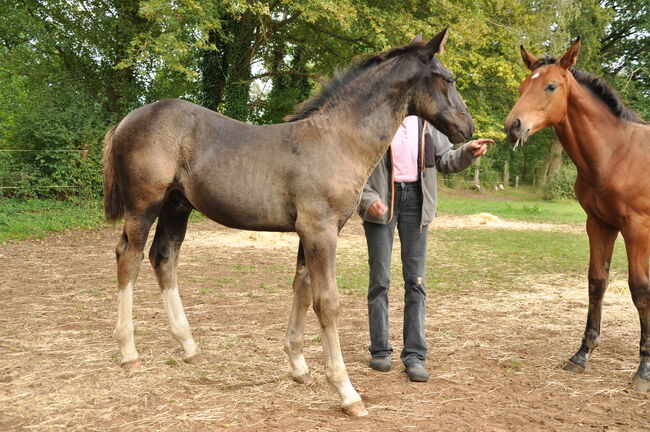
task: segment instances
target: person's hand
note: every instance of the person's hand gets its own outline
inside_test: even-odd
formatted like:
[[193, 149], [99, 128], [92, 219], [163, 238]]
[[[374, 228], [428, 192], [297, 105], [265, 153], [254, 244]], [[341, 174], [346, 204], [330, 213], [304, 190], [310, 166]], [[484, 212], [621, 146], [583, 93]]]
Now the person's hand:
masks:
[[382, 200], [378, 200], [368, 207], [368, 213], [372, 216], [377, 217], [382, 216], [386, 213], [388, 209], [384, 202]]
[[478, 139], [469, 142], [468, 145], [469, 150], [475, 158], [485, 155], [487, 151], [487, 144], [489, 143], [494, 144], [494, 141], [490, 139]]

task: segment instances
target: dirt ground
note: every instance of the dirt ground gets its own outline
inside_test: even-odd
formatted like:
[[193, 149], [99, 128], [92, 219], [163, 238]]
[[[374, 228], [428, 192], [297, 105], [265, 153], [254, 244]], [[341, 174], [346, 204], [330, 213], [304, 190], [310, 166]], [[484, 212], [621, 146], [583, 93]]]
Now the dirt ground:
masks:
[[[641, 431], [650, 428], [650, 395], [634, 392], [627, 387], [638, 363], [638, 317], [622, 281], [615, 281], [605, 299], [604, 339], [586, 372], [578, 375], [565, 372], [559, 366], [578, 347], [586, 313], [586, 281], [559, 275], [531, 278], [532, 289], [528, 292], [475, 288], [467, 292], [435, 292], [428, 296], [427, 318], [429, 383], [409, 383], [395, 355], [393, 370], [384, 374], [368, 369], [366, 306], [362, 292], [341, 293], [341, 345], [351, 380], [362, 396], [371, 415], [360, 419], [347, 418], [339, 409], [337, 396], [324, 379], [321, 347], [314, 313], [308, 313], [305, 354], [317, 382], [305, 387], [292, 382], [282, 348], [291, 302], [291, 283], [297, 241], [294, 235], [238, 232], [205, 221], [192, 223], [181, 254], [180, 275], [181, 293], [193, 332], [208, 362], [198, 367], [182, 364], [180, 349], [170, 334], [151, 267], [144, 260], [134, 300], [136, 342], [145, 368], [130, 378], [119, 368], [119, 352], [111, 335], [116, 317], [114, 251], [119, 227], [61, 233], [0, 247], [0, 356], [0, 430], [77, 431], [313, 430], [572, 431]], [[365, 250], [360, 221], [352, 220], [343, 231], [339, 247], [342, 253]], [[394, 348], [399, 352], [402, 307], [400, 288], [391, 290], [391, 318]], [[506, 223], [476, 221], [476, 229], [547, 229], [546, 224], [510, 226]], [[442, 217], [438, 229], [468, 228], [467, 221]]]

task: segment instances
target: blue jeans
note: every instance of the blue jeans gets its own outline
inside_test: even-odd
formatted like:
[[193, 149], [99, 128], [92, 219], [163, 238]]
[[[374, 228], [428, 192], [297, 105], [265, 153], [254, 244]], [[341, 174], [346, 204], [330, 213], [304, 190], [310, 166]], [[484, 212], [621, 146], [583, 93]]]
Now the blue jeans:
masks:
[[368, 313], [371, 344], [369, 350], [373, 357], [382, 357], [391, 356], [393, 350], [389, 341], [388, 292], [390, 285], [390, 272], [394, 233], [397, 225], [401, 246], [401, 257], [404, 286], [403, 348], [400, 358], [405, 366], [415, 363], [424, 364], [427, 351], [427, 344], [425, 334], [425, 307], [426, 295], [424, 282], [427, 236], [427, 225], [420, 230], [422, 199], [419, 183], [395, 183], [394, 210], [392, 219], [388, 225], [363, 222], [368, 248], [370, 275], [368, 294]]

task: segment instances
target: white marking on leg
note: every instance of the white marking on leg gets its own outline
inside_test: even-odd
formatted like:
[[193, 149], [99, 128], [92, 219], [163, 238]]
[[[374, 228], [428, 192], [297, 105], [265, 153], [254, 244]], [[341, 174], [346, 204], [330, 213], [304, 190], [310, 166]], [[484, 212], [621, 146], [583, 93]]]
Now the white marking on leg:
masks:
[[114, 331], [114, 335], [118, 343], [122, 356], [122, 363], [137, 359], [139, 356], [136, 349], [134, 339], [134, 329], [132, 317], [133, 291], [133, 282], [129, 282], [125, 288], [118, 291], [118, 300], [117, 323]]
[[304, 324], [305, 316], [311, 302], [311, 288], [309, 284], [309, 277], [305, 266], [300, 266], [297, 270], [294, 280], [294, 295], [284, 350], [288, 357], [291, 374], [294, 378], [309, 374], [309, 368], [304, 358], [303, 352], [304, 334]]
[[170, 288], [161, 290], [162, 301], [168, 317], [172, 333], [177, 341], [180, 343], [185, 353], [184, 358], [186, 359], [198, 354], [198, 349], [193, 338], [190, 327], [185, 314], [177, 286], [175, 285]]
[[335, 324], [326, 329], [321, 327], [321, 336], [325, 359], [326, 376], [329, 383], [334, 387], [341, 397], [341, 407], [347, 407], [362, 400], [352, 385], [349, 379], [342, 356], [339, 342], [338, 333]]

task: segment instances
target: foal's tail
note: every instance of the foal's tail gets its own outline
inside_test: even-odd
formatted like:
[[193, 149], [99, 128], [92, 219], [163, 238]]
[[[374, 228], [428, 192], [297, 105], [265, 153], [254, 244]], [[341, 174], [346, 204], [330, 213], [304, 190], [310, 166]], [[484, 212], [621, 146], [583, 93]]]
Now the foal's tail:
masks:
[[120, 190], [116, 180], [116, 175], [113, 154], [113, 145], [112, 138], [117, 126], [117, 124], [106, 133], [104, 140], [103, 169], [104, 187], [104, 211], [106, 221], [113, 223], [118, 221], [123, 217], [124, 209]]

